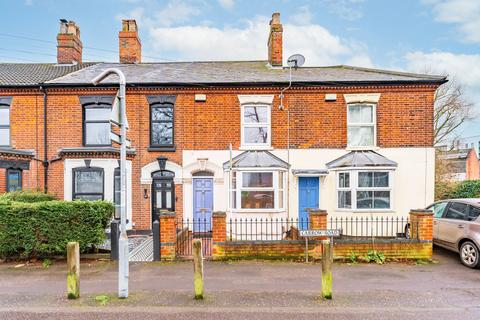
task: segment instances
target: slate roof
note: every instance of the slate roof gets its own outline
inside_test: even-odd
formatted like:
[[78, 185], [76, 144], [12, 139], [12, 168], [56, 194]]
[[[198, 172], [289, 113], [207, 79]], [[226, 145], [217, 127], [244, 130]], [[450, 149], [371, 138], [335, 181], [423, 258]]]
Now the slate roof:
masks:
[[373, 151], [352, 151], [326, 164], [327, 168], [332, 169], [336, 168], [357, 167], [397, 167], [397, 163]]
[[[283, 168], [287, 169], [289, 166], [289, 164], [271, 153], [267, 151], [245, 151], [232, 159], [232, 168], [253, 168], [257, 167], [268, 168]], [[228, 161], [223, 164], [223, 168], [226, 170], [230, 169], [230, 161]]]
[[[91, 80], [107, 68], [118, 68], [126, 75], [127, 83], [141, 85], [190, 85], [199, 86], [237, 84], [264, 84], [287, 83], [289, 79], [289, 68], [273, 68], [268, 66], [266, 61], [224, 61], [222, 62], [177, 62], [155, 63], [126, 64], [114, 63], [100, 63], [66, 75], [48, 82], [49, 84], [64, 85], [91, 85]], [[380, 70], [354, 67], [341, 65], [342, 66], [318, 67], [303, 67], [292, 71], [292, 79], [294, 83], [356, 84], [363, 83], [444, 83], [447, 77]], [[116, 84], [117, 75], [111, 75], [101, 83], [103, 84]]]
[[63, 64], [61, 65], [53, 63], [0, 63], [0, 86], [32, 86], [63, 76], [67, 74], [95, 64], [94, 62], [89, 62], [73, 65], [67, 65]]

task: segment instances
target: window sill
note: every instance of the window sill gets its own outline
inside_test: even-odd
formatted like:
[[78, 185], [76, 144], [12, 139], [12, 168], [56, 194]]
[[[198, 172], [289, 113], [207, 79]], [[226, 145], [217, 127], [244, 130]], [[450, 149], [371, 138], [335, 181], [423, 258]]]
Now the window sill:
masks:
[[334, 210], [340, 212], [359, 213], [394, 213], [397, 212], [393, 209], [351, 209], [337, 208]]
[[282, 213], [287, 211], [284, 209], [234, 209], [230, 209], [230, 212], [233, 213], [260, 213], [258, 214], [267, 213]]
[[148, 147], [148, 149], [146, 149], [150, 152], [175, 152], [176, 150], [176, 146], [168, 146], [164, 147]]

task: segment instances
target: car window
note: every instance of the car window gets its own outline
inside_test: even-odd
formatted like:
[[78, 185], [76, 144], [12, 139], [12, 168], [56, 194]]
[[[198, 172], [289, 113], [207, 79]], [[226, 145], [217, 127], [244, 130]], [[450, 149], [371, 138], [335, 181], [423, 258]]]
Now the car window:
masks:
[[469, 214], [468, 219], [468, 220], [472, 221], [477, 219], [477, 218], [480, 214], [480, 208], [472, 206], [470, 206]]
[[434, 216], [436, 218], [441, 218], [445, 209], [447, 202], [438, 202], [440, 203], [436, 203], [429, 208], [429, 210], [433, 210]]
[[451, 202], [450, 206], [449, 206], [445, 215], [444, 218], [448, 219], [452, 219], [463, 220], [466, 218], [468, 211], [468, 205], [463, 203], [457, 202]]

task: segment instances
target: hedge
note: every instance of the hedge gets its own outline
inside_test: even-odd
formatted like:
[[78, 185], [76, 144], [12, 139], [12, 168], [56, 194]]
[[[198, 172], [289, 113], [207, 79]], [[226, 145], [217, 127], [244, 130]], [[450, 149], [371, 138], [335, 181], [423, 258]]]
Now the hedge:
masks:
[[56, 199], [53, 195], [37, 191], [14, 191], [0, 195], [0, 201], [8, 200], [20, 202], [25, 202], [30, 203], [48, 201], [52, 201]]
[[105, 229], [113, 214], [114, 208], [113, 204], [102, 201], [89, 202], [85, 201], [48, 201], [33, 203], [25, 203], [6, 200], [0, 200], [0, 257], [7, 258], [29, 258], [38, 257], [42, 258], [57, 255], [64, 255], [66, 251], [66, 246], [69, 241], [79, 241], [81, 252], [85, 252], [93, 246], [102, 244], [105, 239]]
[[435, 196], [436, 200], [450, 199], [459, 198], [480, 198], [480, 180], [465, 180], [467, 181], [455, 182], [451, 182], [437, 183], [435, 189]]

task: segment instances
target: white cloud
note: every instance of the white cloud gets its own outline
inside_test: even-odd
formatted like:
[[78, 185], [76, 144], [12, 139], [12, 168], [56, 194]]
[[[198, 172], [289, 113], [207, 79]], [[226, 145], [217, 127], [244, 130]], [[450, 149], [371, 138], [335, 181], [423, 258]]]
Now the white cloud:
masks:
[[300, 7], [297, 13], [290, 17], [290, 22], [291, 20], [292, 24], [305, 25], [311, 24], [312, 16], [312, 15], [308, 6], [304, 6]]
[[141, 25], [150, 28], [156, 26], [168, 27], [189, 22], [193, 17], [198, 16], [201, 12], [200, 8], [195, 3], [188, 1], [174, 0], [170, 0], [164, 5], [160, 5], [157, 3], [151, 3], [149, 2], [134, 8], [129, 12], [116, 15], [117, 21], [127, 17], [136, 19]]
[[[405, 56], [407, 63], [407, 68], [412, 71], [419, 72], [425, 72], [425, 70], [430, 70], [435, 73], [440, 74], [448, 74], [449, 78], [453, 78], [465, 88], [465, 94], [467, 99], [475, 105], [476, 114], [480, 114], [480, 68], [476, 67], [480, 64], [480, 54], [456, 54], [448, 52], [437, 52], [427, 53], [418, 51], [409, 53]], [[476, 120], [462, 125], [462, 130], [465, 135], [479, 134], [479, 120]]]
[[235, 1], [233, 0], [218, 0], [218, 2], [220, 5], [222, 7], [227, 10], [229, 10], [233, 9], [235, 5]]
[[[261, 16], [245, 22], [244, 27], [233, 27], [225, 26], [221, 28], [206, 26], [190, 26], [168, 27], [157, 26], [150, 29], [151, 42], [157, 55], [174, 57], [178, 60], [267, 60], [267, 43], [269, 28], [269, 18]], [[299, 25], [288, 23], [284, 25], [284, 61], [293, 53], [300, 53], [306, 56], [307, 65], [328, 65], [354, 62], [364, 66], [371, 66], [371, 62], [365, 50], [350, 41], [342, 39], [332, 34], [325, 28], [317, 24]]]
[[359, 19], [363, 17], [363, 13], [359, 5], [365, 1], [363, 0], [323, 0], [322, 2], [325, 4], [329, 12], [334, 14], [341, 18], [346, 20], [351, 21]]
[[463, 40], [476, 43], [480, 42], [480, 0], [446, 0], [442, 1], [436, 0], [424, 0], [423, 2], [428, 5], [432, 6], [434, 16], [436, 21], [445, 23], [456, 24], [463, 35]]

